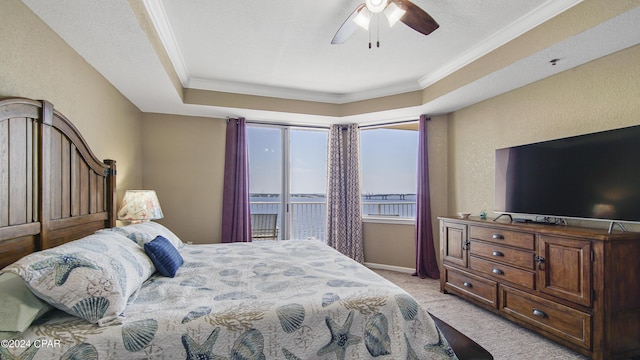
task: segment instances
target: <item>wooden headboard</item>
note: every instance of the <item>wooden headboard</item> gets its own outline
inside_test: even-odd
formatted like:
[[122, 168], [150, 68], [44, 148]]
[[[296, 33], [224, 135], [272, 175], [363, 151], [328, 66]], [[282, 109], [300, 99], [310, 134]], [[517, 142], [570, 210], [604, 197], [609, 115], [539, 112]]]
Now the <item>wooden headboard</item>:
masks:
[[83, 237], [103, 228], [115, 226], [115, 210], [116, 165], [114, 160], [99, 161], [76, 128], [65, 116], [54, 110], [52, 103], [21, 98], [0, 99], [0, 269], [25, 255]]

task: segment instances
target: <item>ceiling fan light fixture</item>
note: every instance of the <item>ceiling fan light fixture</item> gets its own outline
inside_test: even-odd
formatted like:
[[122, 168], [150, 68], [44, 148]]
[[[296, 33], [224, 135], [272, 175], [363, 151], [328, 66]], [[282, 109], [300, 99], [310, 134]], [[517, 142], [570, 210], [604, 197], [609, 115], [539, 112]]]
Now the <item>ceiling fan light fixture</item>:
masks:
[[366, 0], [365, 4], [366, 4], [367, 9], [372, 13], [379, 13], [386, 9], [387, 4], [387, 0]]
[[404, 15], [407, 11], [396, 4], [396, 3], [392, 1], [387, 7], [384, 11], [384, 12], [391, 27], [397, 23]]
[[368, 31], [371, 18], [371, 12], [365, 7], [364, 6], [353, 20], [358, 25]]

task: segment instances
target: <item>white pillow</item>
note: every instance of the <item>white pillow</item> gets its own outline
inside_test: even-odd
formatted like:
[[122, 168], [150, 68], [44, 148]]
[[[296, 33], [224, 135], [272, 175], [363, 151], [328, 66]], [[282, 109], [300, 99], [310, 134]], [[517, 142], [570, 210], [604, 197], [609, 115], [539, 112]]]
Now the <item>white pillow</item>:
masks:
[[141, 247], [146, 243], [153, 241], [159, 235], [169, 240], [177, 249], [180, 249], [186, 245], [180, 240], [178, 236], [162, 225], [152, 221], [147, 221], [145, 222], [118, 227], [103, 229], [98, 231], [98, 233], [103, 232], [115, 232], [123, 235], [135, 242]]
[[7, 339], [18, 335], [26, 330], [31, 324], [35, 320], [41, 316], [52, 308], [49, 304], [41, 300], [32, 293], [20, 277], [12, 273], [2, 273], [0, 276], [0, 339]]

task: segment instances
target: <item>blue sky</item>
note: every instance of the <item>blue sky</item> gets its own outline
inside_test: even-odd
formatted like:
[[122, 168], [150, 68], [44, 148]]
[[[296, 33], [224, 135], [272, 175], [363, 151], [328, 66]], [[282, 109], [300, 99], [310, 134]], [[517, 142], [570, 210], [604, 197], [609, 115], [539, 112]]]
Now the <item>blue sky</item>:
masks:
[[[361, 187], [362, 193], [415, 193], [417, 157], [417, 131], [381, 129], [361, 130], [361, 166], [363, 179]], [[290, 129], [291, 167], [291, 193], [326, 193], [326, 180], [327, 132], [303, 129]], [[251, 187], [251, 193], [276, 193], [280, 192], [282, 167], [281, 129], [274, 127], [249, 126], [247, 135], [249, 144]]]
[[363, 193], [416, 193], [416, 187], [417, 151], [418, 131], [383, 129], [361, 130], [361, 158], [362, 180], [361, 189]]

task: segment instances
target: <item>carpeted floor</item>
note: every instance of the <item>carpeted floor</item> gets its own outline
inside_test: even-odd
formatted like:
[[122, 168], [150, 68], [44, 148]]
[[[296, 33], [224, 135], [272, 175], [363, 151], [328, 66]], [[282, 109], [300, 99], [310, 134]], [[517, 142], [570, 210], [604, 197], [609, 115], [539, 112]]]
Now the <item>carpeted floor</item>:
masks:
[[490, 352], [496, 360], [544, 360], [557, 359], [567, 360], [588, 358], [552, 341], [547, 339], [453, 295], [439, 293], [439, 280], [425, 279], [420, 279], [409, 274], [383, 270], [374, 270], [379, 274], [410, 293], [425, 309], [475, 341]]

